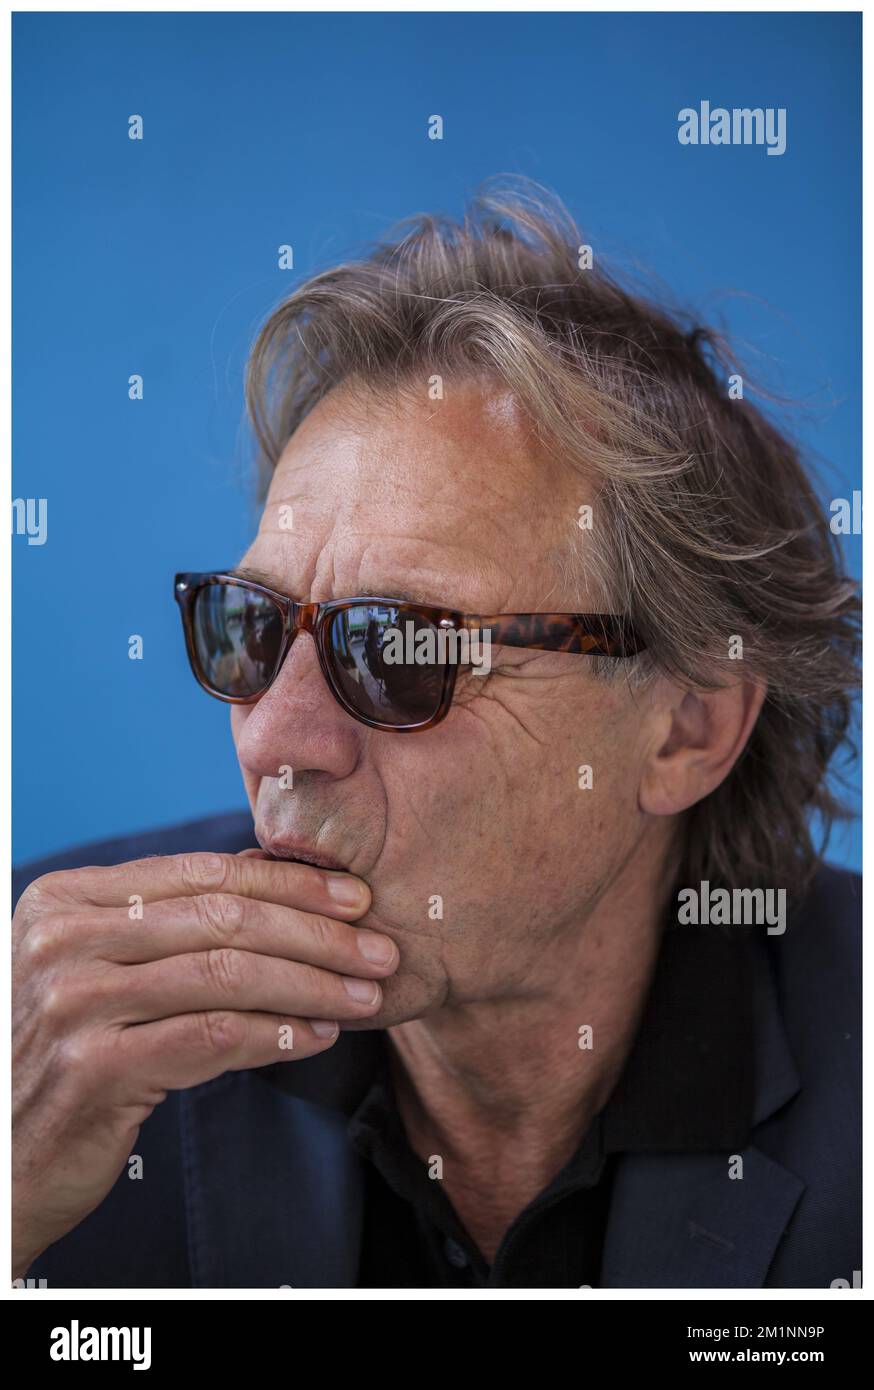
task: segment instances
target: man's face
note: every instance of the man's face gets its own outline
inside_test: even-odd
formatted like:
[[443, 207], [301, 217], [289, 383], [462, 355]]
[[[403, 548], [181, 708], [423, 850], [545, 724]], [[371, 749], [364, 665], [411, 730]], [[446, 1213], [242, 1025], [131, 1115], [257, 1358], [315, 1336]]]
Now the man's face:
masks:
[[[363, 1027], [388, 1026], [450, 1004], [518, 996], [547, 986], [555, 940], [582, 932], [603, 896], [627, 880], [651, 822], [637, 807], [643, 744], [640, 696], [622, 679], [596, 679], [584, 656], [493, 647], [487, 677], [461, 670], [448, 718], [431, 730], [403, 735], [371, 730], [344, 713], [325, 685], [311, 637], [300, 634], [272, 686], [256, 705], [232, 708], [233, 733], [261, 847], [280, 857], [324, 856], [369, 882], [373, 907], [362, 923], [394, 937], [402, 956], [397, 974], [385, 983], [384, 1008]], [[444, 401], [336, 390], [312, 412], [281, 454], [255, 541], [241, 563], [301, 602], [364, 595], [403, 596], [472, 613], [581, 610], [561, 561], [578, 529], [579, 507], [594, 499], [580, 475], [539, 447], [511, 396], [478, 384], [449, 384]], [[593, 769], [592, 788], [579, 786], [582, 765]], [[284, 789], [281, 768], [293, 768], [293, 788]], [[585, 608], [601, 607], [594, 589]]]

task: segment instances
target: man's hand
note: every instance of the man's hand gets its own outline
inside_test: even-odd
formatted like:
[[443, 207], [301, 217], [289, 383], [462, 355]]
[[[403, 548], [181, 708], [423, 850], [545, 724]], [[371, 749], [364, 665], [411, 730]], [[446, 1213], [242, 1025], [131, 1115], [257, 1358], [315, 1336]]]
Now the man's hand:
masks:
[[382, 992], [377, 981], [395, 971], [399, 953], [390, 938], [351, 925], [371, 904], [368, 885], [349, 875], [256, 857], [197, 853], [52, 873], [33, 882], [21, 897], [13, 921], [13, 1251], [13, 1277], [21, 1277], [36, 1257], [98, 1206], [124, 1168], [143, 1122], [169, 1091], [197, 1085], [223, 1073], [307, 1057], [332, 1046], [342, 1020], [366, 1018], [379, 1010]]

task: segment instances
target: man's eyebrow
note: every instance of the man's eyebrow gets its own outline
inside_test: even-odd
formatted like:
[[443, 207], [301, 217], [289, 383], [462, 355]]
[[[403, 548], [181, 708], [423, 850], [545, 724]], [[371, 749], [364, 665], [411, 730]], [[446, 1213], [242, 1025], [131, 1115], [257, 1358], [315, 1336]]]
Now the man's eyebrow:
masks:
[[[387, 590], [383, 587], [381, 596], [401, 602], [416, 604], [427, 607], [445, 607], [446, 605], [435, 601], [432, 594], [426, 595], [424, 591], [406, 590], [403, 586], [389, 585]], [[372, 592], [380, 593], [378, 589]]]
[[[425, 596], [422, 591], [412, 592], [398, 586], [389, 585], [389, 593], [379, 587], [369, 589], [362, 595], [337, 595], [336, 598], [366, 597], [371, 594], [391, 600], [433, 607], [442, 607], [446, 605], [436, 603], [431, 596]], [[259, 569], [246, 566], [238, 566], [227, 571], [230, 575], [253, 582], [279, 593], [287, 593], [286, 589], [275, 581], [274, 577]]]
[[276, 592], [282, 592], [281, 588], [277, 585], [273, 577], [258, 569], [244, 566], [237, 566], [226, 571], [229, 575], [250, 581], [272, 589]]

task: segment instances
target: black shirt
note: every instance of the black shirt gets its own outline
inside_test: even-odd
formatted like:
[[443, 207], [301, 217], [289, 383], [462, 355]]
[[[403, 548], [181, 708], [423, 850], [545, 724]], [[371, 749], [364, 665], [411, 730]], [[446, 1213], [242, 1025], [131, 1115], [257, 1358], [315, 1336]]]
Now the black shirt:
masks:
[[268, 1069], [272, 1081], [293, 1093], [347, 1114], [349, 1141], [364, 1163], [365, 1201], [358, 1288], [550, 1288], [597, 1287], [612, 1186], [623, 1153], [723, 1151], [728, 1156], [744, 1147], [751, 1127], [753, 1035], [751, 936], [737, 928], [673, 926], [667, 930], [637, 1035], [617, 1086], [564, 1168], [510, 1224], [490, 1268], [455, 1213], [438, 1177], [429, 1176], [429, 1165], [411, 1150], [394, 1098], [385, 1033], [379, 1032], [343, 1033], [329, 1053], [299, 1063], [279, 1064]]
[[597, 1282], [609, 1198], [610, 1166], [601, 1146], [599, 1120], [592, 1125], [569, 1163], [512, 1224], [502, 1241], [491, 1269], [457, 1217], [432, 1164], [426, 1164], [411, 1150], [395, 1104], [387, 1065], [350, 1121], [349, 1139], [365, 1161], [366, 1200], [359, 1287], [457, 1287], [576, 1287]]

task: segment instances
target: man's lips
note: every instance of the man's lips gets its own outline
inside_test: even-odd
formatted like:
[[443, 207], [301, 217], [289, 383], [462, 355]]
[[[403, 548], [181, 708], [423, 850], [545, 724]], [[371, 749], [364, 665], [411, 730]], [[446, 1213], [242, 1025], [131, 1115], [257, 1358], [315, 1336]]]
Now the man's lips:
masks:
[[300, 842], [281, 842], [264, 839], [261, 843], [264, 851], [270, 859], [291, 862], [298, 862], [333, 871], [348, 872], [346, 866], [337, 859]]

